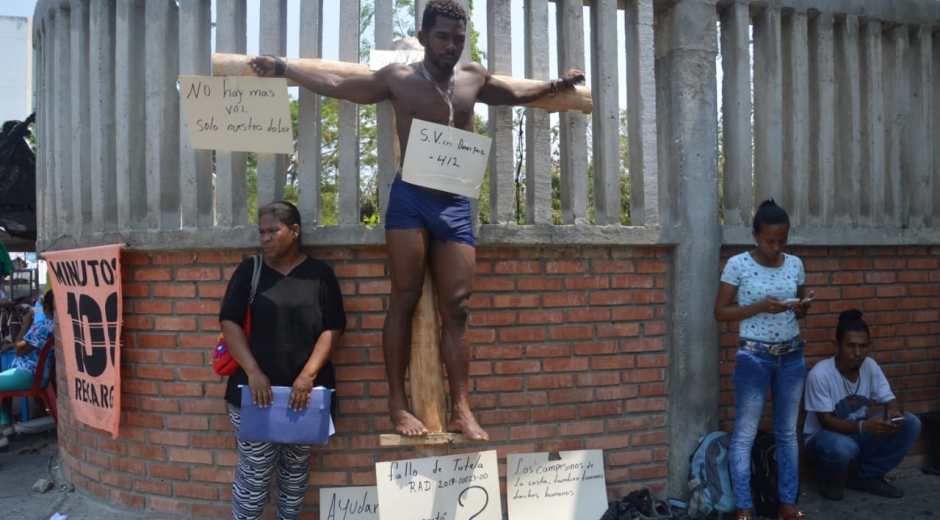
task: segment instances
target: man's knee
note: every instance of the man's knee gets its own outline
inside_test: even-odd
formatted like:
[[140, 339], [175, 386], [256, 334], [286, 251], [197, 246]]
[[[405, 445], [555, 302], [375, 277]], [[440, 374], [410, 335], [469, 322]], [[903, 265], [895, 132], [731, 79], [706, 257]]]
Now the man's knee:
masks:
[[445, 325], [449, 325], [464, 328], [467, 326], [469, 311], [469, 295], [465, 296], [460, 296], [441, 303], [439, 310]]
[[905, 419], [899, 431], [900, 434], [913, 439], [919, 435], [921, 428], [921, 421], [917, 416], [909, 412], [904, 412], [903, 415]]
[[822, 437], [812, 439], [812, 457], [818, 464], [846, 466], [858, 456], [859, 447], [851, 437], [835, 432], [822, 431], [815, 434]]
[[422, 295], [422, 285], [414, 287], [393, 287], [390, 296], [390, 305], [389, 312], [392, 313], [398, 311], [410, 317], [413, 313]]

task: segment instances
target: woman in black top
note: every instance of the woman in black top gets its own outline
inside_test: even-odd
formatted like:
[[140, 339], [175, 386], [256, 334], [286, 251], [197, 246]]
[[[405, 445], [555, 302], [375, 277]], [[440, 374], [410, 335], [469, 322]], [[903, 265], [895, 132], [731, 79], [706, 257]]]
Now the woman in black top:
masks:
[[[264, 407], [269, 406], [273, 398], [271, 386], [292, 386], [289, 407], [300, 411], [309, 404], [312, 389], [316, 386], [335, 388], [334, 370], [329, 357], [347, 325], [338, 283], [329, 266], [300, 252], [301, 225], [299, 212], [294, 205], [280, 200], [258, 211], [260, 241], [264, 254], [255, 296], [251, 303], [251, 337], [246, 338], [243, 329], [249, 297], [254, 259], [244, 260], [232, 275], [220, 310], [220, 323], [230, 351], [240, 368], [228, 379], [225, 397], [229, 405], [229, 414], [237, 433], [240, 426], [240, 385], [249, 385], [255, 404]], [[277, 470], [278, 518], [298, 518], [301, 509], [309, 475], [308, 460], [312, 448], [308, 445], [244, 442], [238, 441], [239, 462], [233, 487], [233, 519], [259, 519], [265, 505], [271, 476]]]

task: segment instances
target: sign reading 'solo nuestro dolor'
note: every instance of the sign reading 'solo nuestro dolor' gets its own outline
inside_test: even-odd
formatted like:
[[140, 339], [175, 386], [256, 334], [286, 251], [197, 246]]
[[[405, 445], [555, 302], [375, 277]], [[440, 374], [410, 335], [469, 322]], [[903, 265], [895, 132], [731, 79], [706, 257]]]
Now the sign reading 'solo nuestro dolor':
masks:
[[290, 154], [294, 152], [293, 131], [286, 82], [284, 78], [188, 76], [179, 76], [181, 96], [186, 116], [185, 120], [192, 148], [234, 151], [243, 151]]

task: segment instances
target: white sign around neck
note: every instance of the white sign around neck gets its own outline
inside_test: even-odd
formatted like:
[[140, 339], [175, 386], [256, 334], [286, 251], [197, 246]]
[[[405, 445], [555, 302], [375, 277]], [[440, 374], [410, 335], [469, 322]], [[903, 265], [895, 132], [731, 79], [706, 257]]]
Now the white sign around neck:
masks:
[[486, 520], [502, 520], [498, 467], [496, 450], [483, 452], [376, 463], [376, 477], [381, 520], [459, 520], [463, 519]]
[[320, 520], [379, 520], [379, 509], [377, 489], [374, 485], [353, 487], [321, 488], [320, 493]]
[[606, 486], [602, 450], [584, 450], [580, 451], [559, 452], [559, 460], [549, 460], [549, 453], [508, 454], [506, 469], [506, 489], [509, 520], [544, 520], [549, 519], [584, 520], [595, 520], [601, 517], [607, 509]]
[[417, 119], [413, 119], [411, 127], [402, 172], [402, 180], [421, 186], [472, 198], [478, 198], [486, 170], [492, 138], [447, 126]]
[[185, 121], [192, 147], [198, 149], [290, 154], [294, 153], [293, 131], [286, 80], [281, 78], [185, 76], [179, 76], [181, 98], [186, 116]]
[[369, 64], [370, 70], [376, 71], [390, 64], [394, 63], [409, 64], [421, 61], [425, 55], [425, 50], [370, 50]]

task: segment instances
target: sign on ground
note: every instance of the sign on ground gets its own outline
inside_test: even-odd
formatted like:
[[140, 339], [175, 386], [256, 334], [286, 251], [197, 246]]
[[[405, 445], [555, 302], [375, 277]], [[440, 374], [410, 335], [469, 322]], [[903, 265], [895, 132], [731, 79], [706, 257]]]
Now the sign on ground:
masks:
[[542, 520], [553, 519], [576, 520], [598, 520], [607, 509], [606, 487], [602, 450], [584, 450], [578, 451], [560, 452], [558, 460], [550, 460], [549, 453], [511, 454], [507, 456], [506, 477], [507, 507], [510, 520]]

